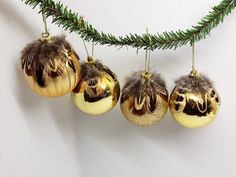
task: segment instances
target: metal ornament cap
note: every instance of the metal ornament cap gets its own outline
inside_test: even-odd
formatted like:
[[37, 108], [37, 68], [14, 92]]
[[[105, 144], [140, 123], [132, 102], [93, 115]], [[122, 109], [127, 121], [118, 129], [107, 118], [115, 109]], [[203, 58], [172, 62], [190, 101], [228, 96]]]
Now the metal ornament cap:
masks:
[[65, 39], [65, 36], [42, 36], [42, 38], [31, 43], [27, 45], [25, 49], [23, 49], [21, 59], [21, 65], [26, 79], [31, 88], [38, 94], [42, 96], [49, 97], [59, 97], [71, 92], [73, 90], [80, 79], [80, 64], [79, 57], [69, 44]]
[[88, 114], [93, 115], [99, 115], [104, 113], [110, 110], [115, 106], [118, 101], [120, 94], [120, 86], [118, 80], [116, 76], [108, 67], [104, 65], [100, 62], [96, 60], [87, 60], [89, 61], [81, 64], [81, 79], [71, 94], [72, 99], [76, 106], [82, 111]]
[[170, 97], [169, 104], [170, 111], [173, 117], [178, 123], [187, 128], [198, 128], [203, 127], [211, 123], [215, 119], [220, 106], [220, 100], [219, 96], [212, 83], [207, 77], [200, 74], [195, 74], [191, 73], [190, 75], [184, 76], [176, 81], [176, 85], [172, 92]]
[[121, 110], [125, 118], [132, 123], [138, 126], [143, 127], [149, 127], [159, 122], [164, 116], [168, 109], [168, 92], [166, 88], [166, 84], [160, 76], [160, 74], [145, 72], [134, 72], [131, 76], [127, 77], [126, 82], [122, 90], [121, 102], [120, 103]]

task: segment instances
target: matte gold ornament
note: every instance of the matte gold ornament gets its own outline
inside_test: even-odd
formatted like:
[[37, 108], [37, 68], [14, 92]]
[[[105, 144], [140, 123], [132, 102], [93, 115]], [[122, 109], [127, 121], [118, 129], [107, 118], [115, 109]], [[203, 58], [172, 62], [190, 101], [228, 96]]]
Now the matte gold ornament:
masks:
[[93, 60], [91, 57], [88, 57], [88, 62], [82, 63], [81, 66], [81, 80], [71, 94], [73, 101], [79, 109], [88, 114], [95, 115], [102, 114], [112, 109], [116, 104], [119, 98], [120, 94], [120, 86], [116, 76], [109, 68], [98, 61]]
[[174, 118], [178, 123], [187, 128], [198, 128], [206, 126], [214, 120], [218, 111], [220, 104], [220, 100], [219, 96], [210, 80], [206, 76], [200, 75], [194, 70], [190, 75], [184, 76], [176, 81], [176, 85], [171, 94], [169, 104], [170, 110]]
[[143, 127], [148, 127], [160, 121], [168, 110], [168, 93], [165, 82], [161, 78], [159, 74], [152, 73], [146, 72], [134, 72], [131, 76], [127, 78], [126, 83], [122, 90], [121, 102], [120, 106], [123, 114], [126, 118], [128, 120], [132, 123], [138, 126]]
[[22, 52], [21, 61], [21, 65], [24, 72], [26, 78], [31, 88], [37, 93], [42, 96], [51, 97], [56, 97], [65, 95], [73, 90], [80, 79], [80, 64], [79, 57], [71, 47], [69, 43], [66, 41], [64, 36], [58, 37], [53, 37], [48, 35], [42, 37], [42, 38], [27, 45], [25, 49]]

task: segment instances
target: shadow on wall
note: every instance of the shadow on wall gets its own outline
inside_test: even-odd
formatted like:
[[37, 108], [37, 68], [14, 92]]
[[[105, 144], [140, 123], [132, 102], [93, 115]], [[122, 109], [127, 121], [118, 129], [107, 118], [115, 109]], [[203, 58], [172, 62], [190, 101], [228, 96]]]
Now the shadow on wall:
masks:
[[26, 80], [24, 77], [23, 71], [21, 70], [20, 61], [19, 59], [18, 61], [16, 61], [14, 65], [15, 69], [14, 68], [15, 74], [15, 82], [14, 91], [15, 97], [20, 106], [25, 113], [30, 113], [32, 116], [32, 113], [37, 114], [38, 114], [40, 109], [43, 104], [42, 103], [46, 102], [45, 98], [39, 96], [31, 90], [30, 86], [28, 85]]
[[[146, 139], [160, 146], [166, 145], [163, 142], [169, 143], [174, 137], [178, 138], [184, 135], [188, 130], [181, 127], [174, 122], [168, 113], [165, 117], [160, 123], [149, 128], [140, 128], [133, 125], [128, 122], [123, 116], [119, 108], [119, 102], [116, 108], [105, 114], [100, 116], [93, 116], [85, 114], [79, 110], [77, 108], [69, 97], [66, 97], [56, 101], [49, 102], [49, 108], [51, 116], [54, 120], [64, 140], [68, 146], [73, 147], [78, 159], [82, 166], [86, 166], [85, 162], [92, 160], [89, 154], [90, 148], [95, 144], [99, 147], [109, 148], [108, 149], [125, 158], [130, 158], [130, 148], [135, 147], [132, 155], [139, 154], [143, 154], [142, 144], [140, 147], [136, 147], [140, 139]], [[93, 151], [97, 152], [100, 150], [94, 150], [97, 148], [95, 146]]]
[[[123, 116], [119, 108], [119, 102], [113, 110], [103, 115], [94, 117], [83, 113], [74, 105], [69, 95], [56, 99], [50, 99], [39, 96], [32, 91], [28, 85], [19, 66], [19, 62], [15, 62], [15, 66], [16, 84], [14, 90], [15, 97], [22, 110], [23, 114], [30, 117], [30, 119], [26, 118], [29, 124], [33, 125], [32, 127], [37, 126], [38, 121], [31, 117], [30, 115], [39, 114], [41, 111], [48, 113], [53, 120], [67, 147], [73, 150], [78, 160], [82, 166], [87, 165], [83, 163], [91, 160], [89, 154], [88, 148], [90, 144], [97, 143], [98, 146], [103, 146], [125, 158], [129, 158], [131, 154], [129, 148], [134, 147], [133, 155], [138, 154], [143, 154], [143, 149], [139, 147], [136, 147], [140, 139], [145, 139], [154, 143], [158, 146], [164, 146], [176, 137], [176, 139], [186, 135], [187, 130], [177, 125], [172, 119], [169, 112], [160, 123], [150, 128], [139, 128], [129, 123]], [[49, 111], [42, 111], [45, 109]]]
[[4, 17], [10, 24], [11, 22], [11, 27], [15, 26], [15, 30], [21, 30], [23, 34], [32, 39], [36, 36], [37, 33], [35, 32], [38, 30], [33, 29], [24, 19], [21, 14], [19, 14], [17, 10], [13, 8], [14, 6], [9, 2], [11, 1], [3, 1], [1, 0], [0, 3], [0, 15]]

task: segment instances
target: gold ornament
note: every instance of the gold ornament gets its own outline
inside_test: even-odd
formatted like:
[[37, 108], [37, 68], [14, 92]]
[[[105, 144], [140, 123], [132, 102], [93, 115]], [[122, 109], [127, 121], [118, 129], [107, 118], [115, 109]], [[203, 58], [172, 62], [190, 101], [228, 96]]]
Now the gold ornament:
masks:
[[91, 57], [88, 57], [88, 62], [81, 64], [81, 80], [71, 94], [73, 101], [79, 109], [86, 113], [93, 115], [98, 115], [106, 112], [112, 109], [116, 104], [119, 98], [120, 94], [120, 86], [116, 76], [109, 68], [98, 61], [93, 60]]
[[129, 77], [127, 79], [125, 86], [123, 87], [120, 106], [123, 114], [126, 118], [128, 120], [132, 123], [138, 126], [143, 127], [148, 127], [160, 121], [163, 117], [167, 111], [168, 107], [168, 92], [165, 83], [161, 78], [159, 74], [152, 73], [146, 72], [135, 72]]
[[80, 66], [79, 57], [71, 47], [69, 43], [66, 41], [64, 36], [58, 37], [52, 37], [49, 35], [44, 35], [47, 33], [43, 33], [42, 38], [27, 45], [25, 49], [22, 52], [21, 61], [21, 65], [27, 80], [32, 89], [37, 93], [42, 96], [51, 97], [56, 97], [65, 95], [73, 90], [80, 79]]
[[170, 110], [174, 118], [178, 123], [187, 128], [199, 128], [207, 125], [212, 122], [215, 118], [219, 108], [220, 104], [220, 100], [219, 96], [210, 80], [206, 77], [202, 75], [199, 75], [196, 71], [192, 71], [191, 75], [184, 76], [176, 81], [176, 85], [171, 94], [169, 104]]

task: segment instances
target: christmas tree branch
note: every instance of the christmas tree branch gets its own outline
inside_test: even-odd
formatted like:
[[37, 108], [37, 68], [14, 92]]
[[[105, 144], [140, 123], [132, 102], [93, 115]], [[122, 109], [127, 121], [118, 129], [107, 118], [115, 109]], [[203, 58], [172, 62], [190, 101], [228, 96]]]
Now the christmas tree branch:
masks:
[[232, 12], [236, 5], [236, 0], [222, 0], [219, 5], [213, 7], [209, 14], [202, 18], [196, 25], [189, 29], [176, 31], [167, 32], [159, 33], [155, 35], [147, 34], [137, 35], [139, 34], [131, 34], [121, 37], [117, 37], [111, 34], [107, 34], [103, 32], [100, 32], [90, 24], [81, 16], [73, 12], [65, 6], [60, 2], [55, 2], [52, 0], [21, 0], [34, 8], [38, 6], [40, 7], [39, 13], [41, 13], [43, 7], [43, 12], [46, 17], [52, 16], [53, 20], [52, 22], [58, 25], [71, 32], [75, 32], [79, 34], [84, 40], [88, 41], [92, 41], [99, 44], [104, 45], [125, 46], [129, 46], [137, 48], [141, 48], [154, 50], [155, 49], [170, 49], [180, 47], [184, 45], [191, 44], [199, 41], [206, 38], [206, 36], [210, 34], [211, 30], [220, 24], [220, 22], [223, 22], [225, 16]]

